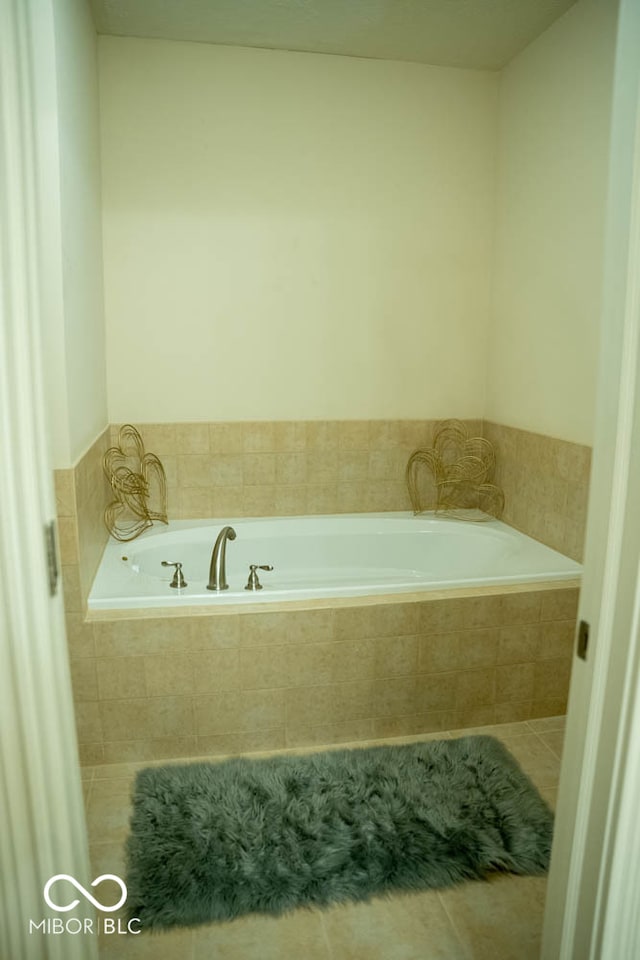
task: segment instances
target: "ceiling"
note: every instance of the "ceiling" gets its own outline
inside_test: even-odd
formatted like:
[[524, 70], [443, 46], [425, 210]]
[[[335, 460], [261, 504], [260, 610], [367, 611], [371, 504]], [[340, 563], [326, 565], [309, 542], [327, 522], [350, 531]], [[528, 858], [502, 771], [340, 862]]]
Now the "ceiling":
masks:
[[575, 0], [90, 0], [98, 34], [169, 39], [417, 62], [446, 66], [499, 70], [574, 4]]

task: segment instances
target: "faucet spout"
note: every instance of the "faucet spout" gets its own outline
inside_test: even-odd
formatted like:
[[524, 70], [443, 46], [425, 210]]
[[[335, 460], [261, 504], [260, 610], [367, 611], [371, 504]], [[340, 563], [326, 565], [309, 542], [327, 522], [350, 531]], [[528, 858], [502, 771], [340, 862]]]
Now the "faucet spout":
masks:
[[211, 557], [209, 576], [208, 590], [217, 591], [228, 589], [228, 584], [226, 580], [226, 550], [227, 540], [236, 540], [236, 533], [233, 527], [227, 525], [222, 528], [216, 540]]

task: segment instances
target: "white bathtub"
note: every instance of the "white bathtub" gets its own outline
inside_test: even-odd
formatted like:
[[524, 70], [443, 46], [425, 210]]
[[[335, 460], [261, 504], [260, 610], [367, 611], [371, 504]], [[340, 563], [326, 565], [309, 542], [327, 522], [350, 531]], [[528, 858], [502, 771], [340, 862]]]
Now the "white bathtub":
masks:
[[[410, 512], [350, 515], [171, 522], [168, 527], [155, 526], [130, 544], [109, 540], [88, 601], [91, 610], [190, 605], [214, 605], [397, 593], [458, 587], [573, 579], [581, 575], [581, 565], [500, 522], [469, 523], [429, 515], [413, 516]], [[211, 552], [220, 528], [229, 522], [235, 528], [237, 539], [227, 543], [226, 564], [229, 589], [223, 592], [207, 591]], [[273, 565], [273, 572], [258, 571], [263, 589], [256, 592], [244, 590], [251, 563]], [[161, 561], [181, 561], [187, 585], [183, 590], [169, 587], [173, 570], [161, 566]]]

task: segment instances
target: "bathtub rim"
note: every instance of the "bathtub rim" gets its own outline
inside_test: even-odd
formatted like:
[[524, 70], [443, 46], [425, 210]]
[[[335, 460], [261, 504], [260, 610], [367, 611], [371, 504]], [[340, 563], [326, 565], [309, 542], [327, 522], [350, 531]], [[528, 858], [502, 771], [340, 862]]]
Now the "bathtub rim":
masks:
[[531, 593], [553, 590], [581, 590], [582, 577], [575, 577], [571, 579], [537, 580], [469, 587], [464, 586], [451, 588], [341, 597], [329, 597], [310, 599], [229, 603], [219, 606], [208, 604], [184, 606], [112, 608], [105, 609], [87, 608], [84, 622], [91, 623], [118, 620], [134, 620], [168, 618], [180, 618], [268, 613], [279, 613], [404, 603], [408, 604], [451, 599], [459, 599], [520, 593]]

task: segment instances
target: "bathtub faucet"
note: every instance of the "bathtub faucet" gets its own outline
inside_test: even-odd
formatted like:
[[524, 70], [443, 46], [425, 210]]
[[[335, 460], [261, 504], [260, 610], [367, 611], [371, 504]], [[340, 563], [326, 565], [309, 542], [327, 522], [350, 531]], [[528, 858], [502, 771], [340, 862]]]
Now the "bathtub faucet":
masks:
[[208, 590], [219, 591], [225, 590], [229, 587], [226, 578], [226, 550], [227, 540], [236, 540], [236, 533], [233, 527], [227, 525], [222, 528], [216, 540], [211, 557], [209, 577]]

